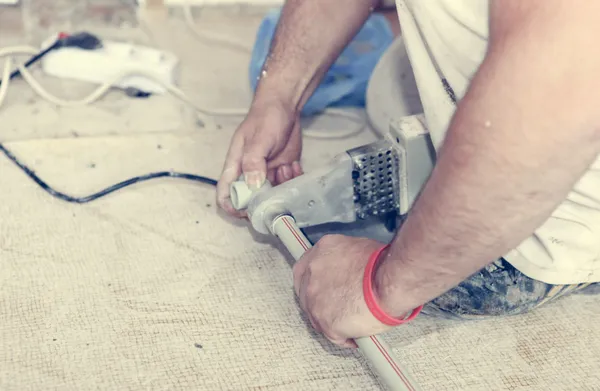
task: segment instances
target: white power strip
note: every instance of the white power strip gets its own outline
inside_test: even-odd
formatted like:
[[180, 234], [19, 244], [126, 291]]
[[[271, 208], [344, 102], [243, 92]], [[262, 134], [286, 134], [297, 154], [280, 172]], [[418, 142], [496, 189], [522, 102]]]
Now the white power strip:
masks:
[[[179, 61], [175, 55], [149, 47], [140, 46], [121, 42], [102, 40], [103, 47], [95, 50], [87, 50], [71, 47], [66, 47], [52, 51], [42, 58], [41, 64], [43, 71], [47, 74], [52, 76], [89, 82], [96, 84], [102, 84], [113, 81], [119, 75], [126, 73], [149, 73], [167, 85], [176, 85], [176, 73]], [[114, 84], [114, 87], [123, 88], [133, 88], [147, 93], [162, 94], [168, 92], [163, 85], [144, 76], [134, 75], [125, 77]], [[53, 36], [44, 47], [51, 45], [57, 39]]]

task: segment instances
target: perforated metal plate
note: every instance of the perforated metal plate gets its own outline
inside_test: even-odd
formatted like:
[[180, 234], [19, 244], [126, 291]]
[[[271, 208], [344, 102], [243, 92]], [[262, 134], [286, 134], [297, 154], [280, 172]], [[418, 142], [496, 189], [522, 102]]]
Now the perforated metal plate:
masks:
[[374, 143], [356, 148], [348, 151], [353, 163], [354, 198], [357, 217], [361, 219], [365, 219], [371, 216], [379, 216], [398, 211], [400, 206], [399, 191], [399, 158], [397, 152], [390, 142], [383, 140]]

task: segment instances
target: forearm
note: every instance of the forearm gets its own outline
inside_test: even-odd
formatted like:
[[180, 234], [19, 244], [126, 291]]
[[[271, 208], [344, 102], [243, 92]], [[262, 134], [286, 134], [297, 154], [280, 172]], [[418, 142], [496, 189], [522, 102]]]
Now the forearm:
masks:
[[567, 21], [561, 22], [560, 8], [555, 16], [544, 22], [527, 20], [521, 31], [512, 31], [501, 24], [491, 33], [496, 35], [487, 57], [474, 78], [452, 121], [434, 171], [377, 271], [376, 286], [384, 307], [392, 313], [399, 315], [444, 293], [483, 267], [514, 248], [547, 219], [600, 152], [600, 119], [595, 106], [599, 99], [596, 72], [600, 58], [586, 49], [584, 27], [578, 28], [575, 24], [588, 22], [595, 27], [595, 22], [581, 14], [564, 16]]
[[350, 1], [342, 0], [287, 0], [283, 8], [280, 19], [255, 97], [255, 103], [270, 99], [274, 96], [284, 101], [298, 112], [314, 91], [327, 71], [368, 18], [373, 8], [379, 4], [379, 0]]

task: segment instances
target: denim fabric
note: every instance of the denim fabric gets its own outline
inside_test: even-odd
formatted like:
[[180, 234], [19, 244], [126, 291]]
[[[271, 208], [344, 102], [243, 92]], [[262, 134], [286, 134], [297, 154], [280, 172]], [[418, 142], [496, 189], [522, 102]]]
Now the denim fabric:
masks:
[[484, 317], [507, 316], [521, 314], [532, 310], [554, 300], [576, 292], [595, 294], [600, 292], [600, 284], [553, 285], [532, 279], [524, 275], [505, 260], [500, 259], [480, 271], [449, 291], [425, 305], [422, 313], [427, 315], [446, 318], [473, 319], [480, 319]]
[[[505, 316], [521, 314], [572, 293], [600, 294], [600, 284], [552, 285], [530, 278], [520, 272], [504, 259], [499, 259], [470, 277], [454, 288], [425, 305], [422, 313], [429, 316], [459, 319], [481, 319], [486, 317]], [[327, 234], [334, 233], [352, 236], [368, 237], [388, 244], [393, 238], [394, 234], [393, 230], [388, 230], [382, 222], [363, 222], [352, 225], [336, 224], [321, 227], [311, 228], [304, 230], [312, 244]]]

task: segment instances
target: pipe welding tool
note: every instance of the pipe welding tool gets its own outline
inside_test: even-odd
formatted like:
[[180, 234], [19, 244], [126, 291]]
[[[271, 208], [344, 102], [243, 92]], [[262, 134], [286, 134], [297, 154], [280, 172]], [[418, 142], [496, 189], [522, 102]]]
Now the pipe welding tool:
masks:
[[422, 115], [407, 116], [390, 125], [390, 131], [386, 138], [373, 143], [355, 148], [338, 155], [331, 163], [273, 188], [268, 184], [254, 192], [250, 191], [242, 180], [231, 186], [231, 198], [234, 208], [247, 210], [253, 228], [263, 234], [272, 234], [271, 226], [276, 217], [283, 215], [292, 215], [298, 227], [305, 228], [330, 223], [351, 223], [362, 220], [377, 219], [384, 219], [390, 216], [404, 217], [433, 169], [435, 153]]
[[[299, 260], [312, 245], [301, 229], [331, 223], [346, 224], [376, 219], [381, 221], [402, 219], [407, 213], [433, 169], [435, 154], [423, 115], [412, 115], [391, 123], [389, 132], [384, 139], [349, 150], [337, 156], [330, 164], [274, 187], [268, 184], [253, 192], [241, 180], [231, 185], [231, 200], [235, 209], [247, 211], [252, 226], [259, 233], [276, 236], [281, 240], [295, 260]], [[392, 391], [418, 390], [416, 384], [395, 358], [390, 347], [378, 336], [356, 339], [356, 343], [384, 384]]]

